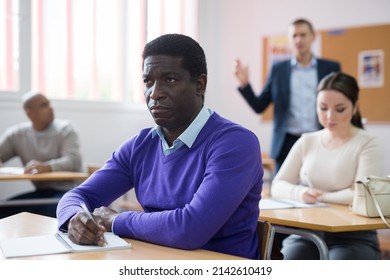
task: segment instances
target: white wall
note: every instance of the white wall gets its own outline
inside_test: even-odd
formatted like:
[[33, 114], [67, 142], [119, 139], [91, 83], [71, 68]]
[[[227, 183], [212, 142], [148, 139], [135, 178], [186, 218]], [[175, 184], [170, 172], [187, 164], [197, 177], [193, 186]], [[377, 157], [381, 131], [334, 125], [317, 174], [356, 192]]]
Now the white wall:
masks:
[[[308, 17], [317, 29], [326, 29], [336, 27], [347, 27], [390, 23], [390, 1], [386, 0], [329, 0], [325, 1], [299, 0], [200, 0], [199, 15], [200, 19], [199, 34], [199, 41], [205, 50], [208, 61], [209, 77], [208, 87], [206, 95], [206, 104], [222, 115], [242, 124], [255, 132], [260, 140], [263, 151], [269, 151], [271, 136], [271, 124], [264, 122], [247, 105], [236, 90], [237, 83], [233, 75], [233, 60], [237, 57], [241, 58], [244, 63], [249, 65], [252, 84], [258, 92], [261, 88], [261, 56], [262, 50], [261, 41], [263, 36], [278, 33], [284, 33], [289, 23], [297, 17]], [[133, 107], [122, 104], [75, 103], [67, 101], [52, 101], [57, 117], [69, 119], [74, 123], [80, 132], [82, 153], [85, 163], [103, 164], [105, 160], [119, 144], [136, 133], [140, 128], [153, 125], [152, 119], [144, 106]], [[23, 112], [18, 98], [0, 96], [0, 133], [9, 126], [26, 119]], [[0, 198], [5, 198], [14, 193], [32, 188], [26, 183], [12, 184], [2, 182], [0, 186]], [[390, 139], [390, 124], [384, 125], [368, 125], [367, 129], [382, 138], [385, 143]], [[385, 172], [390, 174], [390, 149], [386, 148]]]

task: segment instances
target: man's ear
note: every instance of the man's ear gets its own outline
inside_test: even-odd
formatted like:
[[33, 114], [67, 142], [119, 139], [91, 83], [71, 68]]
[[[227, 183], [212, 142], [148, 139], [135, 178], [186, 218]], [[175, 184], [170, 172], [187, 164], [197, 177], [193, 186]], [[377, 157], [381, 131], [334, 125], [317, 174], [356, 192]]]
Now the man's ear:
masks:
[[202, 74], [198, 76], [197, 81], [197, 95], [204, 95], [206, 89], [207, 81], [207, 76], [206, 74]]
[[31, 119], [32, 115], [33, 115], [33, 111], [31, 109], [27, 108], [25, 108], [25, 112], [27, 116]]

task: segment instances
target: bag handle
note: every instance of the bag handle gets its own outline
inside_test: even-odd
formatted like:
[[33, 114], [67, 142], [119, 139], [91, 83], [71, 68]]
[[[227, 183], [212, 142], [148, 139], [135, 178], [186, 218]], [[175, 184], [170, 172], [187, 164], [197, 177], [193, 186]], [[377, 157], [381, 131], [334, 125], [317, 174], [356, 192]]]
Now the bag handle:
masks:
[[381, 210], [374, 193], [373, 192], [371, 187], [367, 184], [363, 183], [363, 185], [366, 189], [367, 191], [370, 195], [379, 214], [384, 223], [390, 228], [390, 224], [388, 223]]
[[373, 180], [380, 181], [390, 183], [390, 175], [389, 175], [385, 177], [373, 176], [368, 176], [364, 177], [365, 181], [366, 182], [370, 182], [368, 181]]

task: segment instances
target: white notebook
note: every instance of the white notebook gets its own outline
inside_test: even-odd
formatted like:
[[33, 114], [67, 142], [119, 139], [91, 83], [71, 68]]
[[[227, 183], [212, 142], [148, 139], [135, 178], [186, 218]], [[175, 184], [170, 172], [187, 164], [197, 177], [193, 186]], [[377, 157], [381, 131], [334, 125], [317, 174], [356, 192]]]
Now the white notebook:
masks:
[[0, 247], [3, 253], [6, 258], [23, 257], [39, 255], [56, 254], [62, 253], [83, 252], [100, 251], [118, 249], [126, 249], [131, 248], [131, 244], [111, 232], [106, 232], [105, 237], [108, 244], [104, 246], [86, 245], [77, 245], [71, 241], [66, 233], [59, 232], [53, 235], [35, 236], [30, 237], [14, 238], [0, 239]]
[[0, 174], [15, 174], [19, 175], [24, 174], [24, 167], [0, 167]]
[[324, 207], [329, 206], [325, 203], [319, 202], [312, 204], [308, 204], [297, 201], [286, 199], [275, 199], [267, 198], [265, 199], [261, 199], [259, 205], [260, 210], [280, 209], [293, 208], [305, 208], [320, 207]]

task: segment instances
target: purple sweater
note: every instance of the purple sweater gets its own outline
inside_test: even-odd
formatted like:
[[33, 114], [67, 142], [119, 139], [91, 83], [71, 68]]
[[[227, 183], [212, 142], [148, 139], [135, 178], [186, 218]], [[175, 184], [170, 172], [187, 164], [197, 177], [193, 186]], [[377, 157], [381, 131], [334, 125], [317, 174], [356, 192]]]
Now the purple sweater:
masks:
[[141, 130], [139, 134], [122, 144], [113, 154], [101, 170], [96, 172], [77, 188], [65, 194], [58, 206], [57, 215], [60, 227], [81, 209], [78, 202], [83, 199], [90, 209], [108, 205], [134, 187], [138, 200], [145, 211], [141, 212], [129, 211], [120, 213], [115, 220], [112, 228], [113, 232], [119, 236], [142, 240], [157, 244], [184, 249], [194, 249], [201, 248], [254, 259], [259, 257], [256, 225], [259, 214], [258, 204], [261, 196], [263, 173], [260, 148], [257, 137], [250, 131], [221, 117], [215, 113], [208, 120], [191, 148], [184, 146], [168, 156], [163, 155], [160, 138], [156, 137], [152, 138], [150, 128]]

